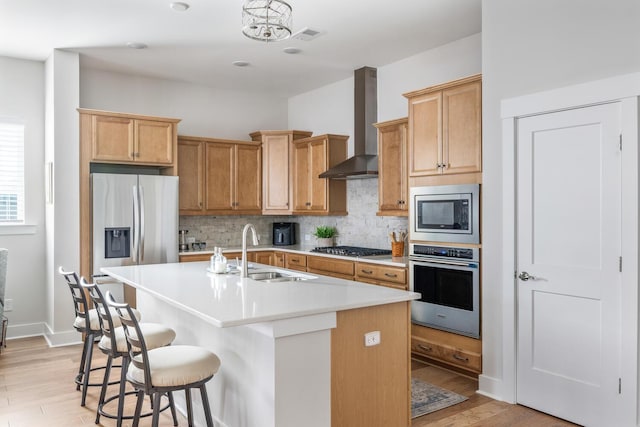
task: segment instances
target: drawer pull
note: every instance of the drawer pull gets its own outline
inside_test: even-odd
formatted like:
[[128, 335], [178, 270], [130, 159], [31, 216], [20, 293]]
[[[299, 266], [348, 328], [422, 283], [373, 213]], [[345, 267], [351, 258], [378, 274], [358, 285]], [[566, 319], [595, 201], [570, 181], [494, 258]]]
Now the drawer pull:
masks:
[[374, 272], [371, 270], [361, 270], [362, 273], [367, 274], [371, 274]]
[[387, 277], [396, 278], [397, 276], [397, 274], [385, 273], [386, 278]]
[[432, 347], [421, 344], [418, 344], [418, 348], [422, 349], [423, 350], [428, 352], [432, 352], [433, 350], [433, 348]]
[[466, 357], [461, 356], [457, 354], [453, 354], [453, 358], [459, 361], [461, 361], [467, 363], [469, 362], [469, 359]]

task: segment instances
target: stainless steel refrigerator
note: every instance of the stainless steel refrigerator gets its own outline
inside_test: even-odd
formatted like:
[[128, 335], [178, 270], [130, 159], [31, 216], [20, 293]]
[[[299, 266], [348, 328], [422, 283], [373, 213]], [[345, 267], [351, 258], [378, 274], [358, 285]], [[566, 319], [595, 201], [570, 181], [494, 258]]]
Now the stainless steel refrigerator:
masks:
[[[99, 173], [91, 173], [93, 252], [92, 253], [94, 282], [106, 284], [111, 282], [100, 271], [100, 267], [178, 262], [178, 177], [172, 176]], [[122, 287], [109, 285], [109, 289], [122, 300]]]

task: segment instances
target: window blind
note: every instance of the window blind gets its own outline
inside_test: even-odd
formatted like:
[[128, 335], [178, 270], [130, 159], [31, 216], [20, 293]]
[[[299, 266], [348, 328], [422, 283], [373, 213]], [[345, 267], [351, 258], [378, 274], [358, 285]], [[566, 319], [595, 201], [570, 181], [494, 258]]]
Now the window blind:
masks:
[[0, 224], [7, 223], [24, 223], [24, 124], [4, 121], [0, 118]]

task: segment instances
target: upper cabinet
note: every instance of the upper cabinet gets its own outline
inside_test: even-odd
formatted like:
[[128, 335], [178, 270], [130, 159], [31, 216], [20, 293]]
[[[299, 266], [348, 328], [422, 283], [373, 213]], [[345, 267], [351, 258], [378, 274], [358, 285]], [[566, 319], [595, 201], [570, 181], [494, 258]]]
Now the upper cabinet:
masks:
[[408, 98], [409, 116], [408, 127], [409, 167], [409, 176], [413, 177], [481, 172], [481, 76], [477, 75], [444, 84], [404, 94]]
[[292, 180], [293, 158], [293, 141], [311, 136], [312, 132], [293, 130], [284, 130], [282, 131], [258, 131], [250, 134], [252, 140], [262, 142], [262, 163], [263, 169], [262, 192], [262, 214], [291, 214], [293, 210], [293, 184]]
[[347, 155], [347, 144], [348, 136], [327, 134], [297, 140], [293, 142], [293, 214], [328, 215], [346, 215], [346, 180], [319, 178], [319, 174], [345, 160]]
[[156, 117], [143, 116], [92, 110], [79, 109], [82, 122], [89, 124], [90, 146], [90, 161], [96, 162], [166, 166], [173, 166], [176, 156], [177, 124], [180, 120]]
[[377, 215], [382, 216], [408, 216], [407, 203], [408, 199], [407, 152], [407, 134], [408, 118], [401, 119], [373, 124], [378, 130], [378, 187], [379, 207]]
[[262, 211], [261, 202], [261, 145], [254, 142], [183, 136], [178, 137], [178, 170], [180, 190], [180, 215], [218, 215], [241, 214], [258, 214]]

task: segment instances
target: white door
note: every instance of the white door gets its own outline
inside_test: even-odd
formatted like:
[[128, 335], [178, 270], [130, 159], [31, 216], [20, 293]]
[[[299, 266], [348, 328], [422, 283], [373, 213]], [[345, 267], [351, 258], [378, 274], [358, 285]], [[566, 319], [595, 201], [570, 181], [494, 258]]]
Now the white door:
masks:
[[621, 347], [620, 320], [621, 275], [620, 270], [621, 240], [621, 196], [620, 105], [613, 103], [522, 118], [517, 121], [517, 288], [518, 299], [517, 402], [583, 425], [603, 426], [614, 417], [606, 412], [615, 406], [619, 393]]

